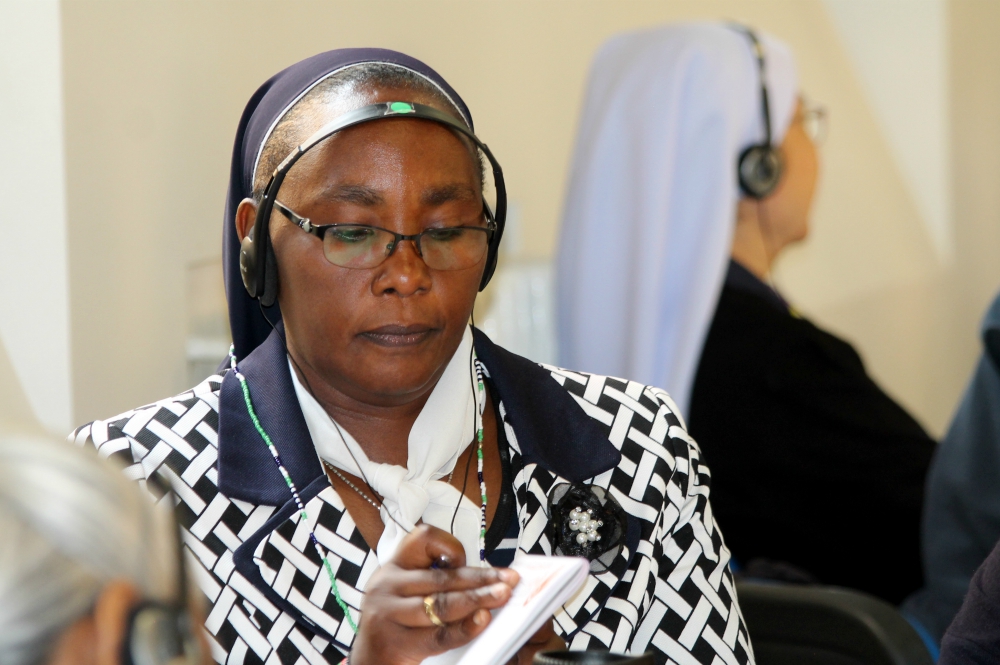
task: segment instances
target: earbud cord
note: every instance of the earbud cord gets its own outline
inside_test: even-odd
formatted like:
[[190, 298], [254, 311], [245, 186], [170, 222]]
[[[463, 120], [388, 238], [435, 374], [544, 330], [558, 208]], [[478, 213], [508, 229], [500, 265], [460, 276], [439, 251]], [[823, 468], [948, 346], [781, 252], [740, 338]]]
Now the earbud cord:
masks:
[[[301, 367], [289, 350], [285, 339], [268, 317], [262, 305], [258, 299], [258, 304], [263, 318], [277, 335], [280, 339], [288, 357], [302, 378], [305, 388], [315, 400], [316, 396], [306, 376]], [[362, 479], [373, 495], [381, 499], [380, 495], [373, 489], [353, 452], [346, 443], [346, 438], [343, 431], [335, 419], [331, 417], [331, 421], [334, 425], [359, 471]], [[454, 536], [454, 525], [461, 502], [464, 497], [467, 485], [472, 456], [470, 452], [467, 459], [463, 486], [454, 510], [450, 526], [450, 531]], [[474, 397], [476, 393], [476, 379], [472, 371], [474, 345], [470, 352], [470, 378]], [[479, 432], [476, 426], [476, 417], [478, 410], [478, 401], [474, 400], [473, 435], [473, 442], [478, 438]], [[385, 513], [406, 533], [410, 533], [386, 508]], [[485, 489], [482, 493], [483, 506], [482, 508], [484, 525], [481, 529], [485, 529], [485, 504], [486, 500]], [[474, 315], [471, 324], [474, 328]], [[481, 559], [485, 553], [481, 552]], [[380, 499], [380, 504], [384, 505]]]
[[306, 524], [309, 530], [309, 537], [331, 583], [331, 590], [337, 603], [343, 612], [346, 620], [353, 633], [357, 634], [358, 629], [356, 623], [351, 615], [350, 609], [340, 592], [335, 574], [327, 556], [315, 535], [315, 531], [309, 524], [309, 519], [305, 505], [290, 474], [283, 464], [279, 453], [273, 441], [267, 433], [259, 419], [253, 406], [247, 380], [238, 368], [234, 345], [231, 344], [229, 357], [230, 367], [233, 374], [239, 382], [248, 414], [255, 428], [267, 447], [292, 496], [298, 510], [301, 522]]
[[756, 200], [757, 216], [757, 227], [761, 240], [762, 246], [767, 262], [767, 269], [764, 275], [765, 282], [773, 291], [777, 292], [773, 279], [773, 269], [772, 271], [773, 260], [776, 255], [772, 255], [769, 248], [769, 240], [771, 236], [770, 226], [761, 200]]
[[[463, 482], [462, 489], [454, 510], [449, 529], [450, 533], [454, 536], [454, 531], [455, 523], [462, 498], [464, 498], [467, 487], [469, 472], [471, 465], [472, 453], [471, 449], [472, 443], [470, 443], [469, 450], [469, 454], [467, 458]], [[470, 380], [474, 397], [476, 388], [475, 381], [471, 370], [473, 361], [474, 345], [470, 352]], [[473, 422], [473, 443], [477, 437], [476, 425], [476, 415], [474, 411]], [[473, 409], [478, 411], [478, 404], [474, 401]], [[471, 326], [474, 328], [474, 316], [473, 314]]]
[[[319, 402], [303, 370], [289, 350], [284, 336], [277, 331], [276, 327], [267, 316], [263, 306], [258, 299], [262, 316], [272, 329], [278, 336], [281, 340], [287, 356], [298, 371], [299, 376], [302, 378], [304, 386], [311, 396]], [[384, 507], [381, 497], [373, 488], [369, 482], [362, 467], [350, 447], [346, 443], [346, 438], [343, 431], [335, 419], [331, 417], [331, 421], [334, 425], [340, 437], [352, 459], [355, 463], [367, 488], [371, 491], [372, 495], [379, 499], [380, 506]], [[386, 513], [394, 523], [406, 533], [410, 532], [386, 509]]]

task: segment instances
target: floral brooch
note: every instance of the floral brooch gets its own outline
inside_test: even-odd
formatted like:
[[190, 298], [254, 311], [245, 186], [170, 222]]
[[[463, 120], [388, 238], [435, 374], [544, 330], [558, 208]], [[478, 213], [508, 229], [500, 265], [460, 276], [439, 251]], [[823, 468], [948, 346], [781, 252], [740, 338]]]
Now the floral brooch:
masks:
[[548, 514], [549, 518], [549, 535], [556, 555], [584, 557], [591, 562], [591, 571], [598, 572], [606, 570], [620, 551], [627, 526], [627, 519], [621, 506], [604, 488], [580, 483], [561, 483], [553, 488], [549, 496]]

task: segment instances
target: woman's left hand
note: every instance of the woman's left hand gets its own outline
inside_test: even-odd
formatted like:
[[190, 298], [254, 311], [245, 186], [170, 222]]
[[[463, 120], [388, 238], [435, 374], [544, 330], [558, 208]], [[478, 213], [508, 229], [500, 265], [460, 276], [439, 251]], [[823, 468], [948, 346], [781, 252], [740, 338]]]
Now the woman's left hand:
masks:
[[535, 654], [544, 651], [562, 651], [566, 649], [566, 643], [554, 630], [554, 623], [551, 619], [539, 629], [508, 663], [508, 665], [531, 665]]

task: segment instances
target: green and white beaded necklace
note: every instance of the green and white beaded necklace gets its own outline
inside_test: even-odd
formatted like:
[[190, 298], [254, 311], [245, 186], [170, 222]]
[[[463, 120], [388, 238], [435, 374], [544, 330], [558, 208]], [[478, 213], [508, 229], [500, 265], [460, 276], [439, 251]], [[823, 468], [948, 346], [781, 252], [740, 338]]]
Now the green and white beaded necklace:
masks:
[[[307, 525], [311, 524], [304, 503], [290, 474], [281, 459], [279, 451], [261, 423], [253, 406], [247, 379], [238, 368], [234, 347], [230, 346], [230, 366], [240, 385], [247, 411], [256, 430], [266, 445], [293, 498], [299, 513], [300, 520]], [[480, 565], [485, 565], [485, 552], [487, 490], [483, 470], [484, 466], [483, 443], [483, 415], [485, 390], [482, 365], [478, 360], [474, 360], [475, 373], [474, 378], [477, 405], [475, 419], [477, 450], [477, 474], [480, 485], [481, 499], [481, 508], [479, 538], [479, 551]], [[357, 624], [352, 615], [350, 608], [342, 598], [332, 566], [326, 553], [316, 538], [313, 528], [309, 525], [309, 537], [329, 579], [332, 592], [338, 605], [344, 613], [345, 619], [353, 632], [357, 633]], [[363, 497], [371, 501], [363, 492], [349, 481], [348, 485]]]

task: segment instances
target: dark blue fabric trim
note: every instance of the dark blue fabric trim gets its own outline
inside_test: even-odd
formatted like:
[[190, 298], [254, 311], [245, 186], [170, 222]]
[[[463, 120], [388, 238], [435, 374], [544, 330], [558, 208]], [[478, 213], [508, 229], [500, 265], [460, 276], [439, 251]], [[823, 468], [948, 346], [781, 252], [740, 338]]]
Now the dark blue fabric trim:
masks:
[[[473, 329], [477, 355], [489, 371], [492, 383], [506, 408], [508, 421], [515, 430], [524, 463], [534, 463], [572, 482], [582, 482], [617, 466], [622, 456], [607, 436], [545, 369], [492, 343], [483, 332]], [[294, 482], [301, 488], [324, 475], [294, 391], [283, 344], [276, 331], [238, 365], [246, 377], [254, 407], [262, 425], [273, 441]], [[231, 371], [224, 378], [220, 392], [219, 415], [219, 488], [223, 495], [257, 504], [282, 505], [289, 499], [289, 492], [266, 445], [249, 418], [238, 378]]]
[[[290, 499], [267, 520], [263, 526], [234, 551], [233, 556], [233, 565], [253, 586], [259, 590], [275, 605], [317, 634], [335, 643], [340, 644], [330, 635], [303, 615], [301, 611], [281, 596], [263, 579], [258, 566], [253, 559], [254, 553], [261, 542], [291, 517], [298, 509], [294, 501]], [[304, 505], [330, 485], [327, 476], [318, 478], [300, 491], [300, 497]], [[339, 621], [343, 620], [343, 616], [335, 617]]]
[[[261, 424], [272, 440], [297, 487], [304, 488], [319, 477], [325, 477], [294, 391], [283, 342], [278, 332], [274, 332], [237, 366], [247, 379], [253, 405]], [[248, 413], [240, 384], [234, 373], [230, 372], [224, 377], [220, 392], [219, 413], [219, 489], [225, 496], [257, 504], [282, 505], [290, 499], [290, 493], [264, 441], [257, 431]]]
[[582, 409], [562, 386], [554, 380], [549, 372], [532, 361], [512, 353], [496, 345], [481, 330], [473, 329], [476, 354], [489, 371], [491, 379], [507, 412], [507, 419], [515, 431], [524, 464], [534, 463], [572, 482], [581, 482], [617, 467], [622, 455], [595, 422]]
[[[503, 547], [499, 546], [486, 554], [486, 559], [489, 564], [494, 567], [509, 567], [513, 560], [517, 552], [516, 544], [514, 547]], [[516, 542], [520, 534], [520, 524], [516, 514], [516, 512], [509, 521], [501, 543], [508, 540]]]

